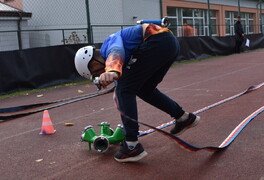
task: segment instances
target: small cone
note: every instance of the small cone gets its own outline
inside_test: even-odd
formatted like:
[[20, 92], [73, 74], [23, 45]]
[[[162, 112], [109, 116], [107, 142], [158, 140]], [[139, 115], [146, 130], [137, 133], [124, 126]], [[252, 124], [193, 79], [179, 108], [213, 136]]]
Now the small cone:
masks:
[[48, 110], [45, 110], [43, 113], [42, 127], [41, 130], [40, 134], [54, 134], [56, 131], [54, 128], [49, 115]]

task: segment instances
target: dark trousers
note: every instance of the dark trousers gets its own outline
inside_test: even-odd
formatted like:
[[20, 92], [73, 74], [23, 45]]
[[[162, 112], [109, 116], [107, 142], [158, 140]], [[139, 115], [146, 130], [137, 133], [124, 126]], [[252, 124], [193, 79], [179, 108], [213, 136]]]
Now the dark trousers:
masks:
[[243, 40], [239, 39], [236, 39], [235, 44], [235, 53], [240, 53], [241, 51], [241, 47], [243, 43]]
[[[137, 96], [146, 102], [167, 113], [176, 119], [181, 117], [184, 113], [181, 107], [174, 101], [156, 88], [159, 83], [160, 83], [179, 53], [179, 44], [176, 38], [170, 33], [161, 33], [150, 37], [144, 42], [140, 46], [133, 54], [132, 60], [123, 66], [123, 76], [118, 80], [115, 93], [115, 98], [118, 108], [126, 115], [138, 121], [138, 117], [136, 97]], [[125, 132], [126, 140], [131, 141], [136, 141], [138, 138], [139, 124], [132, 121], [121, 115], [122, 120]]]

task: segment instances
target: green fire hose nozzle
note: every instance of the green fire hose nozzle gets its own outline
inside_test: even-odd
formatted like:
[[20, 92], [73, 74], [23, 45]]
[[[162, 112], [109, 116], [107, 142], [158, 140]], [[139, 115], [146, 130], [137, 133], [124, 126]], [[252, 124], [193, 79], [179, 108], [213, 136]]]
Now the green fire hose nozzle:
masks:
[[94, 130], [93, 126], [90, 125], [85, 127], [83, 131], [82, 130], [81, 140], [85, 141], [89, 143], [89, 150], [91, 150], [91, 145], [93, 144], [94, 149], [102, 153], [106, 152], [111, 144], [117, 143], [122, 141], [125, 139], [123, 131], [123, 126], [119, 124], [116, 129], [114, 132], [114, 130], [110, 128], [110, 124], [106, 122], [103, 122], [97, 125], [100, 126], [100, 133], [99, 137]]

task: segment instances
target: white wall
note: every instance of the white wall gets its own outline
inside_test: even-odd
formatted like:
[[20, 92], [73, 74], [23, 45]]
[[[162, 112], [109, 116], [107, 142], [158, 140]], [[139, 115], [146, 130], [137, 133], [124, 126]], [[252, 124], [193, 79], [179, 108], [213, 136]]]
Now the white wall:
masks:
[[[137, 20], [145, 19], [150, 20], [156, 20], [161, 18], [160, 9], [160, 0], [132, 0], [134, 1], [128, 0], [124, 0], [124, 7], [123, 5], [124, 13], [124, 22], [128, 24], [135, 24]], [[135, 19], [133, 19], [133, 17], [138, 17]]]
[[[60, 45], [64, 42], [72, 44], [75, 43], [83, 43], [87, 42], [87, 30], [75, 30], [78, 28], [87, 28], [87, 16], [85, 0], [56, 0], [52, 1], [34, 0], [23, 0], [24, 12], [32, 12], [32, 18], [28, 20], [28, 26], [25, 22], [21, 29], [29, 29], [33, 30], [46, 29], [58, 29], [53, 31], [36, 31], [24, 32], [22, 33], [23, 41], [23, 48], [45, 47], [46, 46]], [[91, 25], [132, 25], [136, 24], [136, 21], [142, 19], [160, 19], [160, 0], [89, 0], [90, 14]], [[120, 30], [120, 26], [110, 27], [93, 27], [93, 39], [95, 43], [101, 43], [108, 36], [116, 31]], [[17, 41], [16, 33], [2, 34], [0, 39], [3, 45], [0, 49], [18, 49], [17, 44], [15, 44]], [[16, 30], [17, 26], [16, 21], [11, 20], [7, 22], [0, 20], [0, 30]], [[237, 6], [237, 0], [210, 0], [210, 3], [215, 4], [221, 4], [233, 6]], [[241, 7], [248, 7], [255, 8], [258, 1], [248, 0], [240, 0]], [[186, 0], [184, 1], [200, 2], [207, 3], [207, 0]], [[70, 28], [74, 28], [71, 30], [65, 31], [63, 35], [62, 29], [67, 29]], [[74, 32], [76, 36], [73, 36]]]
[[[19, 49], [18, 40], [18, 36], [17, 32], [18, 28], [18, 18], [1, 18], [0, 21], [0, 30], [3, 31], [13, 31], [11, 32], [1, 32], [0, 35], [0, 51], [18, 50]], [[28, 48], [30, 47], [29, 42], [29, 33], [27, 32], [23, 33], [21, 33], [22, 44], [22, 48]], [[25, 19], [20, 22], [21, 29], [26, 28], [27, 26], [27, 20]]]
[[89, 0], [90, 14], [91, 24], [95, 25], [102, 24], [122, 24], [124, 23], [123, 19], [124, 15], [123, 2], [125, 0]]
[[[74, 29], [65, 34], [65, 39], [70, 39], [75, 27], [76, 28], [87, 28], [87, 16], [85, 0], [62, 0], [50, 1], [36, 0], [23, 0], [24, 11], [28, 12], [32, 12], [32, 18], [28, 21], [29, 29], [63, 29], [73, 28]], [[160, 7], [159, 0], [89, 0], [90, 20], [91, 25], [120, 25], [126, 24], [131, 25], [136, 24], [136, 21], [140, 19], [160, 19]], [[58, 30], [57, 31], [35, 32], [30, 32], [30, 47], [36, 47], [49, 46], [62, 44], [63, 40], [62, 31]], [[105, 38], [116, 31], [120, 30], [120, 26], [114, 27], [94, 27], [93, 32], [94, 42], [97, 43], [103, 42]], [[81, 42], [87, 42], [87, 31], [83, 30], [84, 31], [77, 31], [77, 35]], [[137, 16], [137, 19], [133, 19], [132, 16]]]
[[[136, 25], [136, 21], [142, 19], [160, 19], [161, 15], [160, 14], [160, 5], [159, 0], [107, 0], [109, 1], [103, 0], [90, 0], [90, 6], [91, 24], [94, 25], [104, 24], [113, 25]], [[97, 43], [103, 42], [103, 40], [111, 34], [119, 30], [120, 30], [120, 26], [112, 26], [110, 27], [94, 27], [93, 32], [94, 42]], [[125, 28], [126, 26], [122, 27]]]
[[41, 29], [39, 28], [46, 29], [44, 28], [53, 29], [65, 27], [63, 28], [69, 28], [78, 26], [83, 25], [86, 23], [86, 13], [85, 15], [86, 10], [85, 1], [83, 0], [57, 0], [53, 1], [33, 0], [23, 0], [23, 3], [24, 11], [28, 12], [32, 12], [32, 17], [30, 21], [29, 22], [29, 26], [33, 29]]

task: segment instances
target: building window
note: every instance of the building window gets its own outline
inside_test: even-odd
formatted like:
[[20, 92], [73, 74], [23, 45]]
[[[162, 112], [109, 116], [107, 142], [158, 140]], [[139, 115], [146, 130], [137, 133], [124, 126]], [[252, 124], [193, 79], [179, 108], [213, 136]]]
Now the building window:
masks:
[[[242, 27], [245, 34], [253, 34], [254, 32], [254, 14], [252, 13], [242, 13], [244, 12], [240, 13]], [[234, 25], [236, 21], [236, 16], [237, 18], [238, 14], [239, 13], [235, 12], [226, 11], [225, 14], [226, 18], [225, 16], [226, 34], [227, 35], [233, 35], [235, 34], [234, 29]]]
[[209, 20], [208, 11], [204, 9], [179, 8], [173, 7], [167, 7], [167, 14], [171, 24], [170, 28], [176, 36], [207, 36], [211, 34], [212, 35], [217, 35], [217, 28], [218, 30], [216, 23], [216, 11], [212, 10], [210, 12], [210, 28], [209, 25]]
[[[219, 26], [217, 24], [216, 11], [212, 10], [210, 11], [210, 28], [209, 30], [211, 35], [217, 35], [220, 33], [218, 32]], [[208, 19], [209, 21], [209, 18], [207, 18]]]
[[258, 11], [259, 18], [257, 24], [259, 23], [259, 32], [262, 32], [263, 34], [264, 30], [264, 18], [262, 17], [264, 17], [262, 13], [261, 15]]
[[248, 13], [248, 25], [249, 31], [248, 32], [249, 34], [253, 34], [254, 32], [254, 15], [252, 13]]
[[170, 29], [176, 37], [177, 35], [178, 37], [177, 30], [179, 27], [179, 23], [178, 16], [179, 18], [178, 8], [171, 7], [167, 7], [167, 14], [169, 19], [170, 25]]
[[234, 18], [233, 15], [234, 17], [233, 13], [226, 11], [225, 14], [225, 23], [226, 35], [233, 35], [234, 33], [234, 24], [232, 23]]

